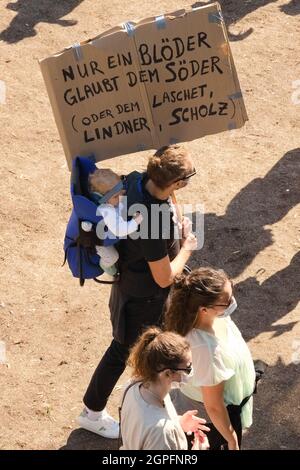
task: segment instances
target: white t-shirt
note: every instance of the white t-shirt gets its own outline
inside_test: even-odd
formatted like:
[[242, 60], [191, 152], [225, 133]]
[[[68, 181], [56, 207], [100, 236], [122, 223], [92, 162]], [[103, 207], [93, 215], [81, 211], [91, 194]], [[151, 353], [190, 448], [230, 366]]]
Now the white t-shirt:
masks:
[[[239, 405], [244, 398], [252, 394], [254, 388], [255, 378], [255, 371], [253, 362], [250, 351], [239, 330], [230, 317], [215, 320], [214, 325], [215, 335], [199, 329], [194, 328], [186, 337], [191, 347], [193, 368], [194, 374], [189, 383], [181, 388], [182, 392], [191, 399], [201, 402], [203, 402], [201, 390], [201, 386], [214, 386], [224, 381], [224, 401], [226, 405], [231, 404]], [[243, 428], [251, 426], [252, 422], [252, 413], [253, 401], [251, 397], [242, 409], [241, 418]]]
[[122, 216], [123, 206], [122, 201], [116, 207], [108, 203], [99, 205], [96, 213], [98, 216], [102, 215], [105, 225], [107, 226], [111, 233], [118, 237], [123, 237], [132, 233], [137, 230], [138, 225], [134, 219], [133, 219], [128, 222], [124, 220]]
[[164, 399], [165, 407], [163, 408], [148, 404], [142, 397], [140, 391], [141, 382], [138, 382], [127, 391], [122, 407], [121, 414], [121, 428], [123, 444], [119, 450], [187, 450], [187, 440], [179, 422], [179, 418], [168, 394]]

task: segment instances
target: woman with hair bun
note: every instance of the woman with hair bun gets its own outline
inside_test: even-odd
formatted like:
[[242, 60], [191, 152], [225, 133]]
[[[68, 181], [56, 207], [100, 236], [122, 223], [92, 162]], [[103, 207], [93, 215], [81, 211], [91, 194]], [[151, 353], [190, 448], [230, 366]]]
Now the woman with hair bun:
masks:
[[212, 423], [207, 425], [212, 429], [208, 436], [210, 449], [220, 449], [239, 450], [241, 446], [242, 434], [242, 429], [252, 425], [252, 396], [255, 385], [255, 371], [250, 352], [239, 330], [231, 319], [231, 315], [238, 306], [233, 295], [233, 287], [231, 282], [224, 271], [210, 268], [200, 268], [194, 270], [186, 276], [182, 275], [176, 277], [171, 292], [165, 317], [165, 328], [186, 337], [191, 347], [194, 374], [189, 383], [173, 394], [172, 399], [178, 412], [191, 407], [198, 410], [202, 416], [206, 416], [205, 409]]
[[121, 450], [186, 450], [188, 446], [185, 433], [194, 433], [197, 442], [205, 442], [205, 435], [202, 430], [210, 431], [204, 424], [205, 420], [195, 416], [198, 412], [194, 410], [185, 412], [182, 416], [178, 416], [169, 396], [169, 392], [172, 386], [178, 387], [181, 383], [185, 383], [192, 374], [191, 351], [188, 343], [184, 338], [173, 332], [162, 332], [159, 328], [149, 327], [141, 336], [132, 349], [129, 358], [128, 363], [132, 368], [133, 381], [124, 392], [120, 413], [121, 432], [123, 444]]
[[193, 250], [197, 249], [197, 239], [191, 231], [191, 221], [186, 217], [181, 218], [175, 204], [172, 203], [173, 192], [185, 187], [196, 173], [190, 153], [180, 145], [171, 145], [160, 149], [150, 159], [145, 173], [133, 172], [127, 175], [127, 202], [128, 210], [135, 205], [135, 211], [140, 211], [143, 217], [137, 237], [123, 237], [117, 245], [119, 257], [118, 262], [119, 280], [112, 285], [109, 304], [113, 335], [113, 340], [96, 368], [84, 397], [84, 409], [78, 419], [80, 426], [103, 437], [116, 439], [119, 434], [119, 424], [106, 412], [106, 404], [113, 389], [124, 370], [130, 349], [145, 328], [151, 325], [160, 326], [163, 315], [164, 305], [175, 276], [182, 272]]

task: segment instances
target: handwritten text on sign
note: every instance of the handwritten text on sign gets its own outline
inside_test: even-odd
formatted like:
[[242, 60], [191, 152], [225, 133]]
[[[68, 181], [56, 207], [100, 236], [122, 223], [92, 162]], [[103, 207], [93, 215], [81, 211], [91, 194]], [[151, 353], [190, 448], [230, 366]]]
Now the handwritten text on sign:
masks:
[[[120, 67], [129, 69], [126, 74], [126, 86], [132, 88], [141, 83], [162, 83], [185, 82], [194, 77], [202, 77], [210, 73], [223, 74], [220, 62], [220, 57], [214, 55], [204, 59], [180, 60], [183, 56], [188, 58], [188, 53], [200, 48], [211, 49], [206, 32], [200, 32], [195, 36], [189, 36], [185, 39], [178, 37], [170, 39], [166, 38], [159, 44], [154, 44], [151, 50], [148, 44], [142, 43], [138, 49], [139, 63], [143, 66], [152, 66], [152, 68], [142, 69], [137, 72], [130, 69], [133, 64], [133, 58], [131, 52], [106, 57], [106, 67], [102, 67], [95, 59], [87, 63], [78, 63], [62, 69], [64, 82], [68, 84], [74, 80], [82, 82], [81, 86], [67, 88], [64, 92], [64, 101], [70, 106], [92, 99], [104, 93], [113, 94], [121, 90], [124, 84], [117, 73]], [[171, 103], [175, 104], [195, 100], [203, 102], [190, 107], [174, 107], [167, 125], [172, 126], [182, 122], [187, 122], [217, 115], [224, 116], [228, 115], [230, 103], [226, 101], [204, 103], [209, 94], [210, 101], [213, 97], [213, 90], [208, 90], [207, 83], [203, 82], [196, 86], [178, 90], [162, 91], [152, 96], [150, 102], [152, 109]], [[119, 121], [118, 116], [125, 113], [140, 112], [140, 103], [136, 102], [114, 104], [112, 108], [102, 110], [84, 117], [80, 120], [83, 127], [83, 138], [85, 142], [90, 142], [96, 139], [108, 139], [122, 133], [131, 134], [146, 128], [150, 133], [150, 128], [145, 116], [131, 120]], [[95, 123], [105, 118], [111, 119], [112, 123], [105, 127], [94, 127]], [[114, 75], [107, 75], [105, 70], [111, 70]]]
[[[188, 140], [242, 125], [247, 118], [243, 105], [237, 78], [222, 24], [208, 22], [207, 6], [175, 20], [165, 20], [164, 28], [159, 29], [153, 20], [136, 26], [134, 35], [130, 35], [121, 29], [107, 35], [103, 35], [88, 43], [81, 46], [81, 56], [76, 60], [72, 48], [56, 58], [55, 75], [50, 82], [56, 98], [54, 111], [59, 127], [64, 126], [63, 141], [68, 158], [93, 151], [99, 159], [148, 148], [156, 148], [174, 141]], [[49, 66], [46, 75], [46, 84], [51, 70]], [[210, 5], [210, 12], [217, 7]]]

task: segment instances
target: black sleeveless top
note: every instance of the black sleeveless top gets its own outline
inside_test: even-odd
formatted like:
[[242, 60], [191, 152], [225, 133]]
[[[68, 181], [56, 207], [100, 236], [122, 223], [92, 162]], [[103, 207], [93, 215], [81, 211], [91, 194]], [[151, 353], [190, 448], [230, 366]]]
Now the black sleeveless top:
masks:
[[175, 258], [180, 249], [180, 244], [178, 239], [174, 239], [175, 231], [172, 208], [167, 200], [160, 200], [155, 198], [146, 190], [145, 186], [148, 180], [147, 173], [141, 174], [137, 172], [133, 172], [128, 177], [128, 188], [127, 192], [128, 210], [131, 205], [136, 203], [144, 205], [145, 209], [145, 213], [142, 212], [144, 218], [138, 230], [142, 237], [133, 240], [130, 236], [120, 241], [116, 247], [119, 253], [119, 261], [120, 279], [119, 286], [122, 291], [128, 295], [135, 297], [145, 297], [157, 294], [162, 288], [157, 285], [153, 278], [149, 267], [148, 262], [158, 261], [168, 255], [171, 261]]

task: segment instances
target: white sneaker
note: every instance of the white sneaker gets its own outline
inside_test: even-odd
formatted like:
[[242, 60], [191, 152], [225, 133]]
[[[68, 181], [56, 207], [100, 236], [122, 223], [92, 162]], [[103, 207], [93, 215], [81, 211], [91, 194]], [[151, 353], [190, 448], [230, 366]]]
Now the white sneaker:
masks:
[[88, 417], [88, 413], [85, 408], [77, 419], [77, 421], [81, 428], [82, 428], [106, 438], [115, 439], [119, 438], [119, 423], [114, 419], [103, 409], [101, 417], [96, 420], [92, 420]]

